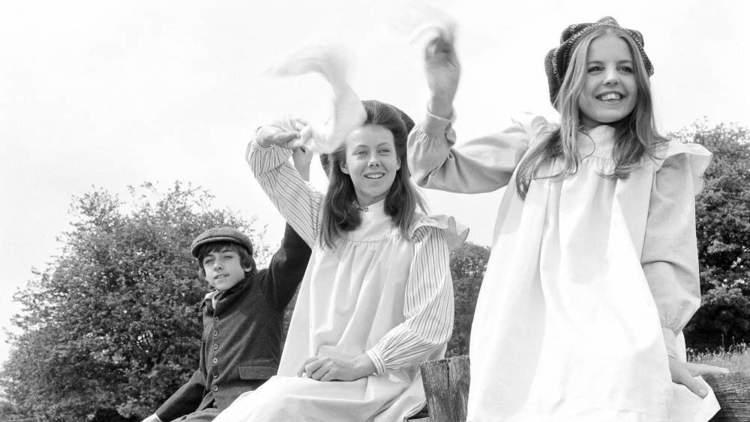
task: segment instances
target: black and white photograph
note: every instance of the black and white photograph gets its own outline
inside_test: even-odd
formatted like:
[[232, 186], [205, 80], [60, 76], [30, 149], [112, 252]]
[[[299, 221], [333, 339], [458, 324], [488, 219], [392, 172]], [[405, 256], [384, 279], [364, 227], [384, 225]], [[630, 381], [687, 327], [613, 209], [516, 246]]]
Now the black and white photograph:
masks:
[[0, 3], [0, 195], [3, 199], [0, 235], [0, 421], [15, 422], [667, 422], [750, 421], [750, 27], [750, 3], [738, 0], [631, 1], [287, 0], [156, 1], [32, 0]]

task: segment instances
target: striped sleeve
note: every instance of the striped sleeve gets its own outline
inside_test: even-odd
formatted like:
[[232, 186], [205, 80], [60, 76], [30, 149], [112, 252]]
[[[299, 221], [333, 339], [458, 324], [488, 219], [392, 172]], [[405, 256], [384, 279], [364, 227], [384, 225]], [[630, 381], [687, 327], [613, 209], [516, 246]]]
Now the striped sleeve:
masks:
[[318, 229], [319, 220], [318, 219], [323, 195], [313, 190], [302, 178], [289, 161], [292, 152], [288, 149], [275, 146], [265, 147], [259, 145], [253, 139], [248, 146], [247, 160], [255, 177], [274, 205], [289, 224], [309, 246], [313, 247]]
[[432, 227], [423, 227], [416, 234], [419, 238], [415, 244], [415, 253], [405, 291], [404, 315], [405, 321], [390, 330], [367, 354], [373, 362], [377, 373], [381, 374], [387, 369], [394, 369], [418, 364], [425, 361], [429, 356], [448, 342], [453, 328], [454, 305], [452, 281], [449, 266], [449, 250], [443, 230]]

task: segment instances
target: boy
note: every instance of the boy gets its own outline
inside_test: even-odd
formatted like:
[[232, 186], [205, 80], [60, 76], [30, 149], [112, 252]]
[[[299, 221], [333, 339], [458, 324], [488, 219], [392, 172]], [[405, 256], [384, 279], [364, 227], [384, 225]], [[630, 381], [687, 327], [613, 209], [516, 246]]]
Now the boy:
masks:
[[[252, 255], [252, 245], [248, 237], [234, 229], [227, 227], [209, 229], [196, 237], [191, 246], [191, 254], [198, 260], [199, 276], [207, 281], [215, 290], [206, 295], [202, 304], [203, 328], [199, 366], [190, 379], [151, 415], [141, 422], [198, 422], [211, 421], [239, 395], [255, 389], [276, 373], [281, 353], [281, 337], [284, 309], [293, 296], [305, 273], [311, 250], [290, 226], [286, 225], [281, 247], [274, 255], [268, 268], [257, 272]], [[305, 148], [296, 148], [292, 157], [295, 167], [304, 180], [309, 180], [312, 152]]]
[[252, 256], [252, 245], [248, 237], [233, 228], [223, 227], [209, 229], [196, 237], [191, 246], [191, 254], [198, 259], [199, 273], [215, 290], [206, 295], [202, 304], [203, 328], [199, 366], [188, 382], [176, 392], [152, 415], [142, 422], [163, 422], [174, 421], [187, 422], [210, 421], [241, 394], [255, 389], [276, 373], [281, 351], [282, 321], [285, 307], [293, 296], [304, 274], [311, 250], [300, 237], [287, 225], [281, 247], [274, 255], [268, 268], [257, 271]]

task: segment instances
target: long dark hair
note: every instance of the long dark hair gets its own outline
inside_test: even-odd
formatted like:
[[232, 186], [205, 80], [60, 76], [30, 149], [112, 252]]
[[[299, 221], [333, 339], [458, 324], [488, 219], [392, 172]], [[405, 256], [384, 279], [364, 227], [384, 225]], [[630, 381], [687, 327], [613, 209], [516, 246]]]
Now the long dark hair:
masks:
[[526, 156], [519, 165], [516, 176], [516, 189], [521, 197], [525, 198], [532, 180], [538, 178], [537, 173], [541, 167], [557, 159], [563, 160], [563, 169], [560, 173], [547, 177], [555, 177], [576, 174], [580, 161], [576, 140], [581, 120], [579, 114], [578, 100], [583, 90], [588, 50], [592, 41], [605, 34], [615, 34], [627, 43], [633, 58], [637, 95], [635, 107], [629, 115], [612, 125], [615, 129], [615, 143], [613, 151], [614, 168], [613, 173], [605, 176], [621, 179], [625, 179], [634, 168], [638, 166], [644, 156], [654, 157], [657, 149], [667, 141], [655, 128], [653, 105], [648, 76], [642, 56], [638, 52], [638, 46], [629, 34], [620, 28], [603, 27], [586, 35], [578, 44], [573, 53], [560, 90], [554, 103], [561, 116], [561, 124], [559, 128], [548, 132], [545, 136]]
[[[385, 199], [384, 210], [404, 236], [408, 236], [409, 229], [413, 222], [417, 206], [424, 211], [424, 201], [410, 180], [410, 172], [407, 165], [407, 136], [414, 124], [410, 117], [395, 107], [375, 100], [362, 101], [367, 117], [364, 124], [377, 125], [389, 130], [393, 136], [396, 153], [400, 163], [400, 167]], [[342, 172], [340, 164], [345, 163], [346, 149], [345, 145], [327, 156], [329, 186], [324, 199], [320, 241], [323, 247], [334, 248], [337, 239], [345, 232], [355, 230], [361, 223], [361, 212], [357, 205], [355, 189], [350, 176]]]

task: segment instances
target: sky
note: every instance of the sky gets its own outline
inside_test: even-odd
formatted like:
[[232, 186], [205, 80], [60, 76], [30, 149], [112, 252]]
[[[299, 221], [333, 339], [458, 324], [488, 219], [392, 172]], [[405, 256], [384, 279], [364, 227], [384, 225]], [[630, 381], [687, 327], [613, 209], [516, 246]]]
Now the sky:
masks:
[[[339, 43], [353, 51], [352, 85], [362, 99], [376, 98], [399, 106], [418, 121], [423, 116], [427, 95], [418, 43], [410, 42], [411, 31], [440, 13], [453, 17], [458, 25], [457, 49], [462, 65], [462, 78], [455, 104], [459, 140], [502, 130], [524, 111], [556, 118], [548, 99], [543, 59], [568, 24], [593, 21], [611, 14], [624, 26], [642, 31], [646, 50], [655, 68], [652, 84], [658, 126], [665, 134], [704, 118], [711, 122], [735, 122], [750, 127], [750, 24], [750, 3], [742, 0], [516, 1], [303, 0], [243, 1], [51, 1], [0, 2], [0, 197], [4, 201], [0, 211], [0, 328], [10, 328], [10, 317], [19, 310], [11, 295], [33, 278], [32, 269], [44, 270], [59, 251], [58, 236], [69, 228], [71, 200], [97, 187], [127, 196], [127, 186], [151, 182], [165, 189], [177, 180], [206, 188], [216, 196], [215, 204], [268, 225], [268, 240], [275, 243], [284, 224], [249, 173], [242, 153], [255, 128], [266, 120], [292, 113], [314, 120], [324, 118], [330, 100], [325, 85], [313, 76], [280, 80], [270, 78], [265, 71], [287, 53], [313, 43]], [[488, 245], [501, 192], [471, 196], [426, 191], [432, 213], [451, 214], [471, 228], [470, 242]], [[5, 334], [0, 333], [0, 363], [8, 357]], [[323, 175], [315, 170], [313, 182], [322, 187]]]

